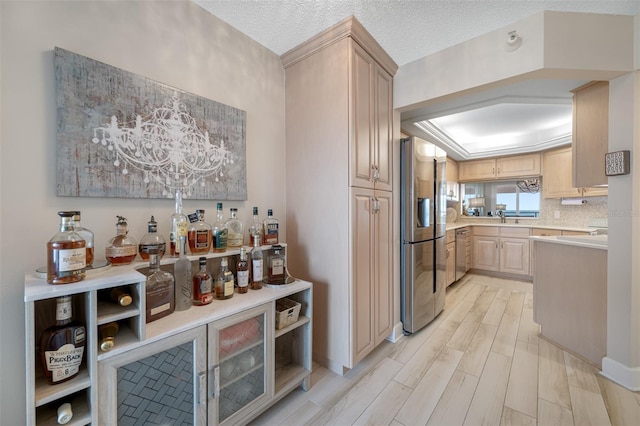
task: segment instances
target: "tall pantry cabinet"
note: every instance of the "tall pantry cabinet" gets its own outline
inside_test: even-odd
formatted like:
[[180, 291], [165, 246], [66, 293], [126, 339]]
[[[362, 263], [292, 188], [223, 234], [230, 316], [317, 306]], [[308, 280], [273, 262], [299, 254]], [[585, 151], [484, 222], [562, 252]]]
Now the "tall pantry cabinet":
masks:
[[393, 230], [392, 153], [393, 129], [392, 85], [397, 66], [355, 18], [350, 17], [282, 56], [286, 72], [286, 136], [288, 267], [294, 276], [314, 278], [314, 309], [318, 312], [313, 333], [315, 359], [341, 375], [352, 368], [390, 334], [393, 328]]

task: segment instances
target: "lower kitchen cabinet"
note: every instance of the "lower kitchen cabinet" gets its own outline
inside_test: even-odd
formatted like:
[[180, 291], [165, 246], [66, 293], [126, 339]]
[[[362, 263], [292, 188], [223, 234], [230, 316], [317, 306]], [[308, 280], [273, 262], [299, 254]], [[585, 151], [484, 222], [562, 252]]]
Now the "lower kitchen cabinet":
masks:
[[530, 275], [530, 270], [529, 266], [530, 258], [529, 228], [491, 227], [474, 227], [474, 235], [473, 266], [475, 269], [521, 275]]
[[446, 286], [451, 285], [456, 279], [456, 234], [455, 230], [446, 230]]

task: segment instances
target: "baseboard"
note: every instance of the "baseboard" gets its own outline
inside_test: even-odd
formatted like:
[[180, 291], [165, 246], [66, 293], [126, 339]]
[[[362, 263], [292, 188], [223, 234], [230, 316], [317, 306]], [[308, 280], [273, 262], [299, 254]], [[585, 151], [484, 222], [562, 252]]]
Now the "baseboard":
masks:
[[386, 339], [388, 341], [395, 343], [401, 338], [404, 336], [402, 322], [399, 322], [394, 325], [392, 332]]
[[630, 390], [635, 392], [640, 390], [640, 368], [631, 368], [623, 364], [608, 357], [604, 357], [602, 361], [602, 368], [601, 375]]
[[323, 366], [329, 370], [343, 377], [350, 369], [344, 366], [340, 363], [332, 360], [322, 355], [317, 353], [313, 353], [313, 361], [314, 361]]

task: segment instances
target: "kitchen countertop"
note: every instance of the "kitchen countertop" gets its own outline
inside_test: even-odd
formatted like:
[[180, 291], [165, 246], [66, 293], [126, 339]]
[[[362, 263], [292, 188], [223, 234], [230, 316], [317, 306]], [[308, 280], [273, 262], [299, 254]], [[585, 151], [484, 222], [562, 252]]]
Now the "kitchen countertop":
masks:
[[504, 223], [494, 222], [483, 224], [485, 223], [476, 223], [455, 222], [446, 224], [446, 230], [453, 230], [469, 226], [478, 227], [484, 227], [488, 226], [493, 227], [508, 227], [527, 228], [548, 229], [583, 232], [594, 233], [596, 229], [587, 227], [558, 226], [556, 225], [542, 225], [526, 223], [517, 224], [513, 223]]
[[573, 236], [531, 236], [530, 239], [534, 241], [539, 241], [558, 244], [581, 247], [591, 248], [604, 250], [608, 250], [608, 235], [575, 235]]

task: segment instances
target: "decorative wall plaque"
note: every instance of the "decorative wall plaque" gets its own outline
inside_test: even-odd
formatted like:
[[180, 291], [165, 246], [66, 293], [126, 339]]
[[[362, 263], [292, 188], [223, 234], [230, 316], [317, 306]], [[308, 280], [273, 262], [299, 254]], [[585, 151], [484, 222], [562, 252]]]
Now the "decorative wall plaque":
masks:
[[623, 151], [611, 152], [605, 154], [605, 172], [606, 176], [625, 175], [630, 173], [630, 151], [627, 150]]

